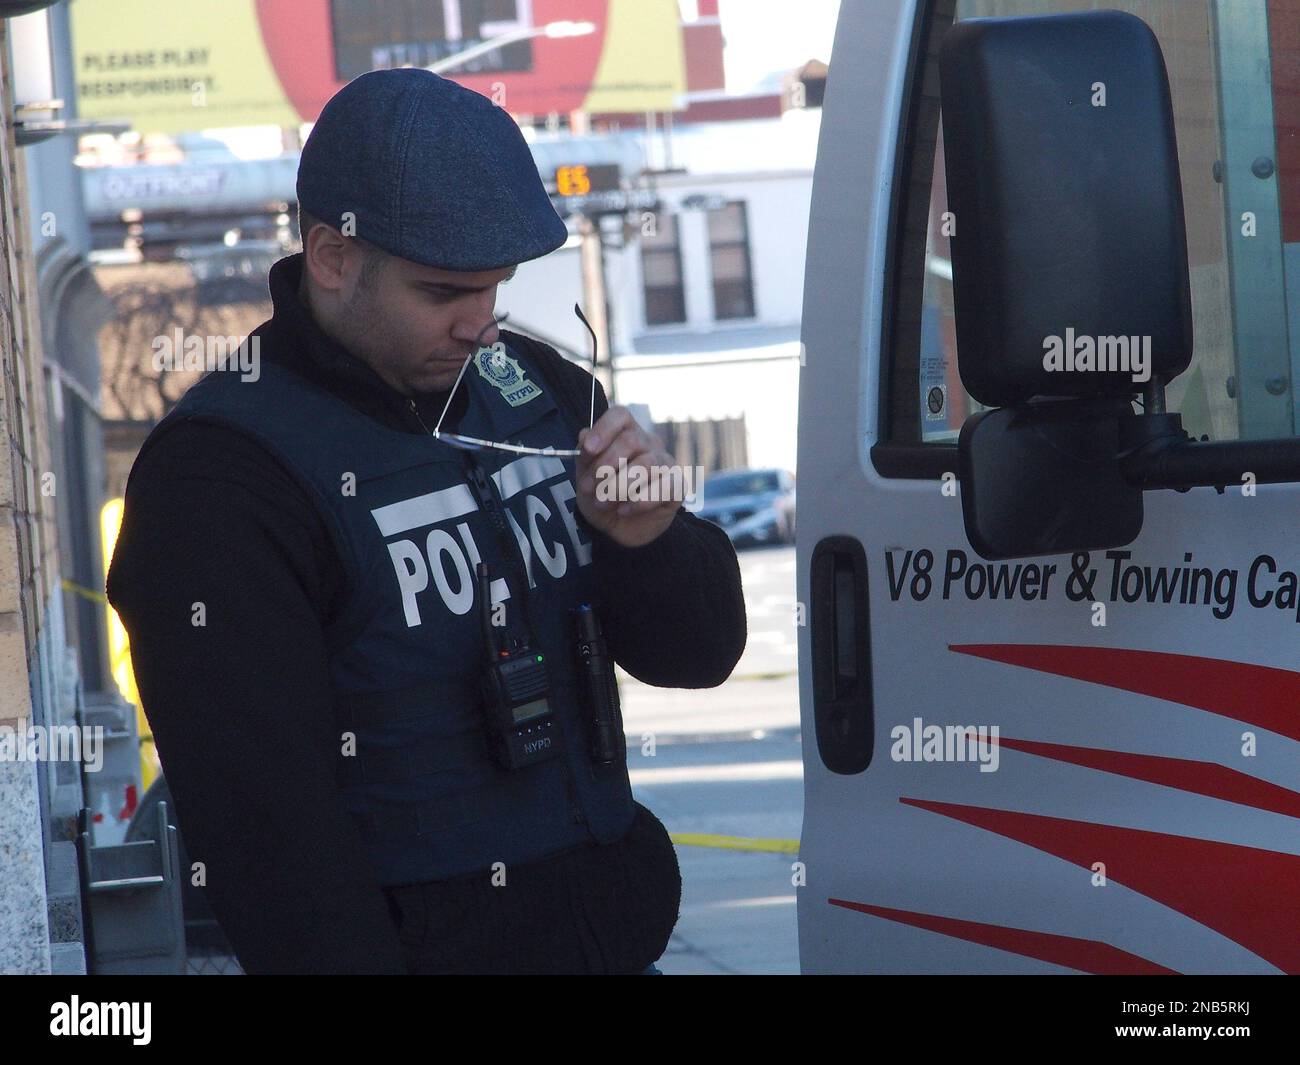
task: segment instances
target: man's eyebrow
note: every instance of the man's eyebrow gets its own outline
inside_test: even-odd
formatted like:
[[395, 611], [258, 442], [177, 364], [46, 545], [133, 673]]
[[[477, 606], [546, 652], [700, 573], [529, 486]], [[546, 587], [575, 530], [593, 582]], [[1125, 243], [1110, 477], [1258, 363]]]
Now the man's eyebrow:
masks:
[[[415, 279], [414, 284], [423, 287], [442, 291], [463, 292], [481, 292], [493, 286], [490, 285], [477, 286], [461, 285], [451, 282], [436, 281], [424, 279]], [[516, 274], [518, 268], [517, 264], [511, 271], [499, 284], [511, 280]]]

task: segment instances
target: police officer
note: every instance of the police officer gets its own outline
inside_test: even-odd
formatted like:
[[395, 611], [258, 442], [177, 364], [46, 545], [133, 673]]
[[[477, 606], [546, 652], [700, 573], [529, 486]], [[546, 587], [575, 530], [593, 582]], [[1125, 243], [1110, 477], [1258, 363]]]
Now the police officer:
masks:
[[644, 683], [709, 688], [728, 677], [746, 643], [739, 569], [727, 535], [670, 500], [609, 501], [596, 487], [608, 472], [673, 464], [661, 443], [598, 390], [590, 429], [591, 376], [544, 344], [495, 324], [496, 286], [567, 239], [521, 133], [509, 116], [484, 97], [422, 69], [367, 72], [328, 102], [303, 149], [297, 184], [304, 252], [276, 262], [268, 278], [275, 313], [246, 340], [245, 360], [203, 378], [150, 434], [134, 464], [107, 590], [130, 635], [136, 677], [194, 872], [246, 972], [651, 972], [677, 920], [681, 874], [663, 825], [630, 795], [620, 720], [613, 757], [594, 755], [592, 721], [597, 684], [576, 651], [575, 619], [593, 607], [611, 656]]

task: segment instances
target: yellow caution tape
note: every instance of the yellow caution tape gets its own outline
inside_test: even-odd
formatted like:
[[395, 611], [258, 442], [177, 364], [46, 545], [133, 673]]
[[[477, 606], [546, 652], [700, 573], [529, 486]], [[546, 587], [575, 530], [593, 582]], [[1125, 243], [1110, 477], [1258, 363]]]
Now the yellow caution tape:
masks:
[[65, 578], [61, 580], [61, 585], [63, 589], [83, 597], [107, 605], [108, 601], [104, 593], [91, 589]]
[[674, 844], [749, 851], [792, 854], [798, 854], [800, 840], [794, 839], [752, 838], [710, 834], [683, 833], [670, 833], [670, 838]]

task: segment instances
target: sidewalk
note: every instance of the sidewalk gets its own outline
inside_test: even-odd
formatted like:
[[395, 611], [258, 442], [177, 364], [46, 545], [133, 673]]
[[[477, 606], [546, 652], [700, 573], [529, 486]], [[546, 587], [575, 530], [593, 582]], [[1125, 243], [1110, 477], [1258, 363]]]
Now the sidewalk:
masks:
[[702, 737], [708, 735], [741, 735], [758, 731], [791, 730], [797, 733], [800, 721], [798, 679], [793, 673], [772, 679], [731, 679], [718, 688], [697, 690], [655, 688], [639, 683], [619, 670], [619, 691], [626, 733], [629, 738], [629, 767], [633, 765], [631, 742], [646, 733], [653, 733], [661, 743], [664, 737]]
[[[656, 813], [672, 835], [697, 834], [783, 840], [798, 839], [802, 817], [802, 771], [797, 678], [792, 675], [768, 680], [732, 680], [718, 688], [697, 691], [652, 688], [626, 678], [620, 680], [630, 775], [637, 799]], [[684, 883], [680, 917], [668, 949], [657, 965], [667, 974], [793, 974], [799, 972], [792, 865], [797, 854], [753, 852], [676, 843]], [[653, 737], [653, 756], [642, 754], [646, 737]]]

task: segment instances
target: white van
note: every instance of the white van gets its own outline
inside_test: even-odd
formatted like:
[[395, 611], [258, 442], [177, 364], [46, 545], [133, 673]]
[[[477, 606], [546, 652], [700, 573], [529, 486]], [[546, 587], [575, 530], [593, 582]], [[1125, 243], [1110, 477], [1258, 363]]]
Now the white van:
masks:
[[1300, 377], [1300, 6], [1252, 0], [843, 0], [835, 37], [814, 180], [805, 285], [799, 431], [798, 594], [809, 622], [799, 632], [805, 799], [798, 912], [801, 967], [805, 973], [1300, 973], [1300, 446], [1294, 396]]

